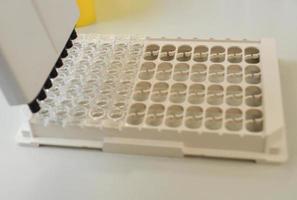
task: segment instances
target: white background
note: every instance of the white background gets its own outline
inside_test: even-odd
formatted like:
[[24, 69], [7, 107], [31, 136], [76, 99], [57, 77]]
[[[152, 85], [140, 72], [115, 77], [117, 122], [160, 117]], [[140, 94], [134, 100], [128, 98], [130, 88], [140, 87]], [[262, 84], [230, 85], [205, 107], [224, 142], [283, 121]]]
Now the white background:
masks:
[[134, 156], [103, 153], [98, 151], [56, 148], [33, 148], [19, 147], [15, 142], [14, 138], [22, 121], [20, 107], [10, 108], [0, 91], [0, 200], [79, 200], [98, 199], [105, 200], [109, 199], [120, 200], [163, 200], [168, 199], [175, 200], [217, 200], [252, 200], [293, 200], [297, 199], [297, 65], [297, 0], [182, 0], [157, 0], [150, 8], [137, 17], [117, 19], [107, 22], [99, 22], [95, 25], [78, 30], [85, 33], [89, 32], [108, 33], [131, 33], [152, 36], [176, 36], [210, 38], [238, 38], [259, 39], [267, 36], [277, 38], [285, 113], [288, 132], [288, 140], [290, 157], [288, 163], [281, 165], [258, 165], [252, 163], [201, 158], [193, 159], [184, 159]]

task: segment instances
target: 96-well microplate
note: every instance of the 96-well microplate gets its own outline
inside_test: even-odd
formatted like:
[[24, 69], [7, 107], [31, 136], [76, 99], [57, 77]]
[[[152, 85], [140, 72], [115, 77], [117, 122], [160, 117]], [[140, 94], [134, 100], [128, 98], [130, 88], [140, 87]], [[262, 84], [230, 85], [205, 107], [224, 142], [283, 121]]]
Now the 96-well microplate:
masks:
[[237, 40], [218, 40], [147, 38], [128, 36], [92, 35], [80, 35], [69, 52], [69, 56], [63, 60], [64, 66], [58, 70], [59, 77], [52, 80], [54, 86], [47, 90], [47, 99], [40, 102], [41, 111], [33, 115], [30, 121], [29, 137], [20, 137], [20, 143], [96, 148], [109, 152], [173, 156], [203, 156], [245, 159], [268, 162], [283, 162], [287, 159], [286, 142], [277, 59], [273, 40], [265, 39], [259, 41]]

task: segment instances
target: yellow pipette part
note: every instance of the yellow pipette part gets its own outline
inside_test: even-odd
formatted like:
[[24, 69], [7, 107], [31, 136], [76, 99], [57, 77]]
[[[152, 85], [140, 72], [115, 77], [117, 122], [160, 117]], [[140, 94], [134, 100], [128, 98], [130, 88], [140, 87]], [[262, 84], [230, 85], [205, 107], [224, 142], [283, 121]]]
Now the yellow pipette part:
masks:
[[80, 11], [80, 17], [77, 23], [77, 25], [78, 27], [83, 26], [85, 26], [93, 23], [96, 22], [96, 17], [95, 4], [95, 0], [77, 0], [77, 3], [79, 7]]

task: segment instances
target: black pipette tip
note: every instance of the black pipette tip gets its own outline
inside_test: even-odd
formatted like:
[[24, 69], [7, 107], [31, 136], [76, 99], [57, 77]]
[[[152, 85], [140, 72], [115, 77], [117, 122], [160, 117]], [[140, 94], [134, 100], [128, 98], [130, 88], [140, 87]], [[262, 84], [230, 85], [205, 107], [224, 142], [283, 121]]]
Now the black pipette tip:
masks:
[[37, 113], [40, 109], [40, 107], [36, 99], [34, 100], [30, 103], [28, 104], [29, 108], [30, 109], [32, 113]]
[[46, 95], [45, 91], [42, 89], [38, 95], [37, 98], [39, 101], [45, 100], [47, 96]]
[[63, 62], [61, 58], [59, 58], [56, 63], [55, 66], [55, 68], [61, 68], [63, 66]]
[[60, 57], [62, 58], [66, 58], [68, 55], [68, 53], [66, 49], [63, 49], [63, 50]]
[[75, 40], [78, 36], [75, 29], [74, 29], [70, 36], [71, 41], [72, 40]]
[[67, 42], [65, 47], [67, 48], [65, 49], [71, 49], [69, 48], [73, 47], [73, 43], [71, 39], [70, 38]]
[[47, 79], [45, 83], [43, 88], [46, 89], [48, 89], [52, 87], [52, 81], [49, 79]]
[[57, 68], [53, 68], [50, 74], [50, 78], [56, 78], [58, 75], [58, 73], [56, 69]]

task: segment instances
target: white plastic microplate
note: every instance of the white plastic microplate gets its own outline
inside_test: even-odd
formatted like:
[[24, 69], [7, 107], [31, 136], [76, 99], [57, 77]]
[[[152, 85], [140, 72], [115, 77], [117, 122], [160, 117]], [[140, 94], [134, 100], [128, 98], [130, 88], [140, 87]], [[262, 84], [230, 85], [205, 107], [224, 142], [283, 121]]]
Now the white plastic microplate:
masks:
[[47, 91], [47, 99], [39, 102], [42, 109], [31, 117], [29, 128], [22, 129], [17, 137], [21, 144], [64, 146], [101, 149], [104, 151], [136, 154], [174, 156], [204, 156], [254, 160], [264, 162], [284, 162], [287, 158], [286, 139], [277, 58], [273, 40], [250, 41], [185, 39], [147, 38], [129, 36], [91, 35], [81, 35], [74, 43], [74, 47], [68, 51], [69, 56], [63, 60], [64, 66], [58, 70], [59, 76], [53, 80], [53, 87]]

